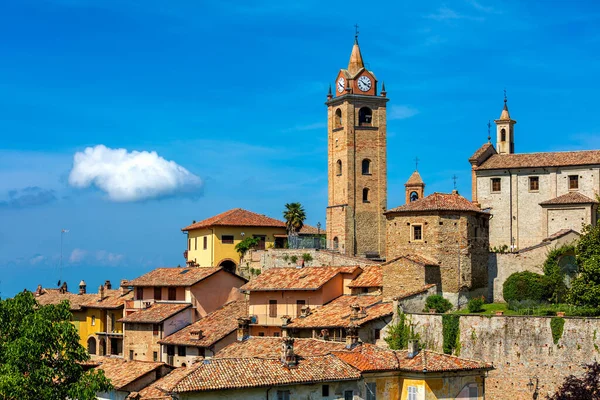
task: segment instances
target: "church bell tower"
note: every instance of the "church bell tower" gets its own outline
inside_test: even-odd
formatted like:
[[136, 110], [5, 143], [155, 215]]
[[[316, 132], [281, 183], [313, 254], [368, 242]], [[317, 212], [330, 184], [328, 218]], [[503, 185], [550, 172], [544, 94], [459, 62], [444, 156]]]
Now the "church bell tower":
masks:
[[327, 97], [328, 121], [328, 181], [327, 234], [328, 248], [344, 254], [360, 256], [385, 257], [385, 234], [386, 226], [384, 213], [387, 208], [386, 126], [386, 99], [385, 84], [378, 96], [377, 91], [377, 81], [374, 73], [365, 68], [357, 37], [355, 39], [347, 69], [340, 69], [335, 82], [335, 94], [330, 90]]

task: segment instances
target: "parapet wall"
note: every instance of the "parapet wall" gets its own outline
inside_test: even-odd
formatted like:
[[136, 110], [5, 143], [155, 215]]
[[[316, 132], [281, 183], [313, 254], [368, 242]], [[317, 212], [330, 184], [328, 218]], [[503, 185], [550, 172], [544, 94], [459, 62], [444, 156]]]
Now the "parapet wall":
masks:
[[[350, 256], [327, 250], [305, 249], [268, 249], [264, 250], [259, 250], [249, 251], [239, 264], [243, 268], [251, 268], [265, 270], [276, 267], [290, 267], [301, 266], [303, 260], [302, 256], [307, 253], [311, 255], [312, 261], [306, 262], [304, 266], [364, 266], [377, 264], [377, 262], [363, 258]], [[290, 259], [292, 256], [296, 256], [297, 260], [294, 264]]]
[[[489, 372], [485, 387], [486, 399], [528, 399], [535, 398], [527, 385], [531, 381], [535, 383], [537, 378], [537, 398], [541, 399], [554, 392], [568, 374], [581, 375], [584, 371], [583, 364], [594, 362], [600, 355], [600, 318], [564, 318], [564, 329], [558, 344], [554, 344], [550, 322], [553, 317], [497, 316], [469, 316], [460, 316], [460, 346], [459, 353], [461, 357], [493, 363], [495, 370]], [[415, 324], [415, 331], [420, 334], [422, 342], [435, 351], [442, 352], [443, 340], [442, 316], [433, 314], [408, 314], [411, 323]]]

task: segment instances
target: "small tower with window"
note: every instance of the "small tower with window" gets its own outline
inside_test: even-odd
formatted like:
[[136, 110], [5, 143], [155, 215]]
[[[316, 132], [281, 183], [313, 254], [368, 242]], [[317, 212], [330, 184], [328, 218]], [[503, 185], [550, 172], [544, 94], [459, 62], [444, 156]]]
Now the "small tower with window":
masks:
[[425, 185], [418, 171], [416, 169], [405, 184], [406, 200], [406, 204], [411, 203], [409, 202], [415, 201], [424, 197], [424, 191]]
[[508, 109], [507, 104], [507, 99], [505, 94], [504, 102], [504, 106], [501, 115], [499, 119], [494, 121], [497, 126], [497, 144], [496, 149], [499, 154], [514, 154], [514, 126], [517, 121], [511, 119]]
[[384, 90], [378, 94], [378, 83], [373, 72], [365, 67], [357, 38], [356, 37], [347, 68], [339, 70], [335, 83], [335, 93], [329, 93], [326, 104], [328, 109], [328, 185], [327, 232], [328, 248], [347, 254], [353, 255], [381, 257], [385, 256], [385, 218], [383, 214], [387, 207], [386, 130], [386, 104], [388, 99]]

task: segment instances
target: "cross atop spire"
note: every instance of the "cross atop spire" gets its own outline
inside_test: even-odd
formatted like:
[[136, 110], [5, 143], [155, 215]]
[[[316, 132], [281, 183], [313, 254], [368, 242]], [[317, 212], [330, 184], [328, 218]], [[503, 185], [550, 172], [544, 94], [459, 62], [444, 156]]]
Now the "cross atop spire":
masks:
[[418, 166], [419, 158], [417, 157], [416, 156], [414, 160], [415, 162], [415, 170], [418, 171]]
[[490, 134], [491, 128], [491, 123], [489, 119], [488, 121], [487, 127], [488, 129], [488, 143], [491, 143], [491, 132]]
[[355, 29], [355, 43], [358, 43], [359, 27], [359, 25], [357, 24], [354, 25]]
[[503, 109], [501, 115], [499, 119], [502, 120], [511, 120], [507, 105], [507, 98], [506, 89], [504, 89], [504, 104]]
[[452, 178], [453, 180], [454, 189], [455, 191], [457, 187], [456, 185], [457, 179], [458, 179], [456, 175], [454, 174]]

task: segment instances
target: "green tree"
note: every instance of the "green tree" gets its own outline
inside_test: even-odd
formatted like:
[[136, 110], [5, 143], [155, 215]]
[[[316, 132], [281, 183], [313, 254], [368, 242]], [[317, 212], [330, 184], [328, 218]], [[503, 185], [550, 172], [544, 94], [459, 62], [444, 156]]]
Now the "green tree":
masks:
[[283, 216], [286, 221], [286, 227], [289, 234], [295, 234], [301, 230], [304, 225], [304, 221], [306, 217], [305, 211], [301, 204], [297, 202], [285, 204], [285, 209], [283, 213]]
[[550, 299], [552, 295], [552, 291], [553, 287], [549, 277], [528, 271], [523, 271], [511, 274], [503, 284], [503, 296], [505, 301], [509, 302], [515, 300], [520, 301], [525, 300], [546, 301]]
[[102, 371], [91, 370], [85, 371], [81, 363], [89, 359], [87, 352], [79, 342], [79, 335], [74, 325], [70, 322], [71, 314], [67, 300], [57, 305], [39, 305], [30, 291], [17, 294], [13, 299], [0, 300], [0, 399], [6, 400], [39, 399], [61, 400], [66, 399], [90, 400], [96, 398], [96, 392], [110, 390], [112, 386]]
[[573, 266], [569, 263], [562, 262], [572, 259], [575, 265], [575, 261], [573, 256], [575, 253], [575, 247], [572, 245], [564, 245], [549, 252], [543, 266], [544, 275], [548, 277], [551, 284], [551, 300], [556, 303], [559, 303], [566, 298], [567, 290], [567, 286], [565, 282], [565, 277], [572, 277], [577, 271], [576, 265], [571, 271], [568, 267]]
[[407, 319], [405, 314], [399, 311], [399, 318], [397, 323], [389, 325], [386, 336], [384, 339], [390, 348], [390, 349], [395, 350], [406, 349], [409, 340], [419, 340], [420, 336], [414, 332], [414, 329]]
[[260, 238], [250, 237], [246, 237], [241, 241], [237, 244], [235, 245], [235, 249], [238, 253], [240, 255], [240, 259], [243, 258], [247, 251], [257, 246], [260, 242]]
[[600, 224], [594, 226], [588, 225], [583, 228], [582, 233], [576, 248], [576, 255], [579, 268], [579, 274], [572, 282], [568, 297], [569, 301], [574, 304], [583, 306], [600, 307]]

